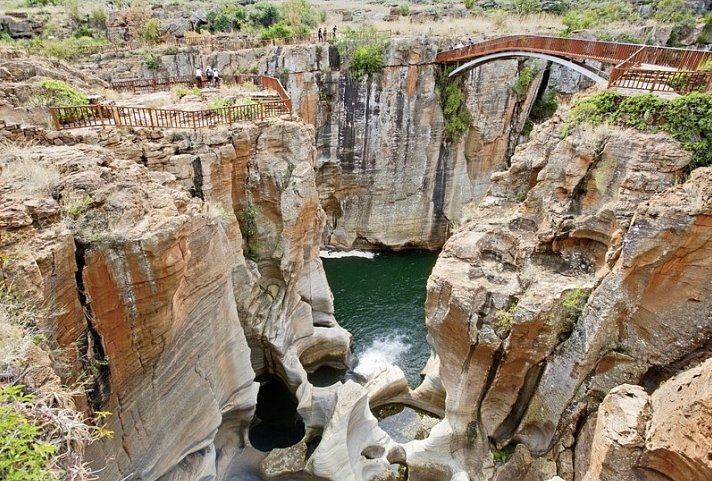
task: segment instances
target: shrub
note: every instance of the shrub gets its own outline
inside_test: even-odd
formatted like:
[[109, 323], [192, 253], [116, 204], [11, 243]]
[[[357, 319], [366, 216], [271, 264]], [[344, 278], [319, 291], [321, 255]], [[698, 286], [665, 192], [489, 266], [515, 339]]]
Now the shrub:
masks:
[[263, 40], [267, 40], [279, 38], [287, 38], [293, 36], [295, 32], [286, 23], [280, 22], [265, 28], [260, 32], [260, 36]]
[[196, 86], [193, 86], [191, 90], [191, 93], [195, 96], [196, 96], [200, 97], [202, 94], [202, 90]]
[[401, 3], [399, 6], [399, 11], [401, 16], [408, 16], [410, 12], [410, 5], [407, 3]]
[[680, 142], [682, 147], [692, 153], [690, 169], [700, 166], [712, 166], [712, 95], [700, 93], [692, 93], [666, 101], [652, 94], [646, 94], [628, 97], [624, 97], [614, 91], [604, 91], [583, 99], [577, 100], [571, 110], [568, 122], [570, 126], [585, 123], [597, 124], [606, 123], [648, 131], [664, 131]]
[[279, 22], [280, 20], [280, 13], [276, 5], [269, 3], [257, 3], [248, 15], [248, 19], [254, 26], [268, 27]]
[[285, 20], [290, 26], [301, 29], [306, 31], [317, 26], [319, 22], [319, 14], [308, 0], [287, 0], [280, 5], [280, 17]]
[[207, 23], [207, 28], [211, 33], [235, 30], [240, 30], [247, 21], [247, 13], [245, 9], [239, 5], [225, 4], [218, 8], [209, 12], [206, 19]]
[[319, 17], [319, 23], [325, 23], [327, 19], [327, 12], [325, 9], [321, 9], [318, 13]]
[[500, 450], [493, 451], [493, 456], [495, 463], [501, 464], [507, 462], [511, 457], [514, 454], [515, 448], [514, 446], [508, 446]]
[[156, 19], [150, 19], [143, 24], [139, 33], [139, 37], [146, 42], [150, 43], [154, 43], [158, 41], [160, 37], [160, 22]]
[[536, 68], [532, 66], [526, 66], [521, 70], [517, 79], [512, 87], [513, 90], [518, 97], [521, 98], [525, 97], [531, 84], [538, 72]]
[[550, 118], [556, 111], [558, 107], [555, 90], [552, 89], [545, 92], [541, 97], [537, 99], [532, 107], [530, 114], [530, 119], [534, 122], [540, 123]]
[[88, 105], [88, 99], [86, 95], [80, 91], [60, 80], [43, 80], [39, 85], [43, 95], [49, 100], [48, 105], [53, 106], [75, 106]]
[[145, 55], [143, 61], [144, 65], [150, 70], [157, 70], [160, 65], [160, 60], [158, 56], [151, 52]]
[[448, 83], [444, 88], [443, 111], [445, 121], [444, 132], [445, 137], [449, 139], [455, 139], [466, 133], [469, 129], [472, 118], [470, 113], [465, 103], [460, 80], [457, 79]]
[[27, 0], [27, 5], [30, 7], [46, 6], [57, 5], [61, 4], [63, 0]]
[[687, 5], [684, 0], [658, 0], [655, 4], [654, 9], [653, 18], [662, 23], [673, 24], [680, 27], [689, 29], [694, 27], [695, 21], [694, 13]]
[[73, 33], [73, 37], [77, 38], [86, 37], [92, 38], [95, 36], [95, 32], [89, 27], [85, 25], [81, 25], [80, 27], [76, 29]]
[[190, 93], [190, 90], [186, 88], [180, 87], [175, 87], [177, 88], [173, 89], [173, 93], [176, 97], [177, 99], [181, 99]]
[[541, 0], [514, 0], [513, 7], [515, 12], [520, 16], [540, 12], [542, 9], [542, 5]]
[[517, 302], [515, 301], [509, 305], [506, 309], [502, 309], [498, 310], [496, 316], [494, 324], [497, 329], [504, 332], [508, 332], [514, 324], [514, 313], [517, 306]]
[[69, 61], [80, 59], [84, 54], [81, 47], [88, 46], [94, 46], [103, 44], [102, 41], [89, 37], [82, 37], [78, 38], [72, 37], [61, 40], [44, 40], [38, 37], [34, 37], [27, 45], [28, 50], [33, 54], [38, 55], [43, 55]]
[[370, 43], [372, 44], [362, 45], [356, 48], [352, 55], [350, 63], [350, 72], [354, 77], [358, 78], [378, 72], [384, 67], [384, 53], [382, 48], [376, 43]]
[[336, 46], [340, 55], [344, 69], [353, 77], [358, 78], [378, 72], [383, 68], [385, 55], [385, 50], [389, 41], [388, 37], [377, 32], [372, 28], [367, 27], [356, 30], [346, 28], [336, 40]]
[[237, 216], [244, 242], [245, 256], [250, 259], [255, 260], [261, 245], [258, 239], [254, 238], [258, 235], [257, 224], [257, 213], [253, 203], [248, 203], [247, 205]]
[[467, 10], [472, 10], [475, 5], [475, 0], [464, 0], [464, 5]]
[[615, 0], [601, 2], [587, 8], [582, 7], [566, 12], [563, 17], [562, 22], [566, 27], [562, 34], [567, 35], [579, 30], [583, 30], [599, 26], [606, 26], [610, 23], [624, 21], [632, 22], [638, 19], [639, 15], [633, 6], [626, 2]]
[[98, 7], [91, 10], [90, 15], [90, 23], [93, 28], [100, 29], [106, 31], [107, 14], [104, 8]]

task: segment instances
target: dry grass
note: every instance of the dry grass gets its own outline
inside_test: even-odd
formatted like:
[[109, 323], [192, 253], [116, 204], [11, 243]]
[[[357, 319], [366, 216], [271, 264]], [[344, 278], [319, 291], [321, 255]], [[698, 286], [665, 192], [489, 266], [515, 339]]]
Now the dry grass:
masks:
[[4, 165], [2, 177], [20, 186], [22, 190], [39, 194], [50, 195], [60, 181], [60, 174], [56, 167], [42, 163], [38, 160], [40, 147], [33, 143], [16, 143], [0, 140], [0, 160]]

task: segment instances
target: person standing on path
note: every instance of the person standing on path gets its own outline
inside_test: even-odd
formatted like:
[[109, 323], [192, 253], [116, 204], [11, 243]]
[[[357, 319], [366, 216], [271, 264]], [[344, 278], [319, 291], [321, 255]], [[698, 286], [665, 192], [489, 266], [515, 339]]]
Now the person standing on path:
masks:
[[197, 67], [195, 73], [196, 86], [199, 88], [202, 88], [202, 81], [203, 83], [202, 76], [202, 69], [199, 67]]
[[319, 28], [318, 33], [318, 41], [321, 42], [323, 41], [323, 36], [321, 28]]
[[333, 35], [332, 40], [334, 40], [336, 36], [336, 33], [337, 29], [336, 25], [334, 25], [333, 30]]

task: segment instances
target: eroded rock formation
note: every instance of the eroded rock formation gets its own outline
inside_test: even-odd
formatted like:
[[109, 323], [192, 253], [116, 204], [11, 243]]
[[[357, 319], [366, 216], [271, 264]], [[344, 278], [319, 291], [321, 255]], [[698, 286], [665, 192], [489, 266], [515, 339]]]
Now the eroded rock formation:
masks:
[[[558, 133], [557, 121], [552, 121], [516, 152], [508, 172], [493, 175], [491, 191], [465, 226], [448, 241], [428, 283], [427, 327], [437, 357], [431, 360], [437, 368], [427, 371], [431, 380], [421, 391], [441, 385], [446, 395], [444, 424], [451, 430], [448, 449], [471, 480], [490, 479], [494, 473], [489, 451], [519, 444], [534, 456], [556, 461], [557, 474], [568, 480], [574, 478], [574, 458], [587, 459], [590, 445], [576, 440], [585, 435], [586, 414], [618, 383], [656, 383], [654, 373], [705, 347], [712, 329], [709, 255], [712, 247], [710, 169], [699, 169], [683, 184], [683, 171], [690, 157], [668, 138], [606, 128], [574, 130], [567, 138]], [[526, 456], [514, 456], [510, 463], [529, 463]]]

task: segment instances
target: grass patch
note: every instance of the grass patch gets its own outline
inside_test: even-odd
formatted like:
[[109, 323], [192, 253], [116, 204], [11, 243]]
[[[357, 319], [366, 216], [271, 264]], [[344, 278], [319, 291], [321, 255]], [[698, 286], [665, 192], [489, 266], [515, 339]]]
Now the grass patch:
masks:
[[372, 28], [367, 27], [357, 30], [347, 28], [336, 38], [336, 45], [346, 72], [353, 77], [357, 78], [361, 78], [381, 71], [384, 66], [385, 52], [389, 39]]

